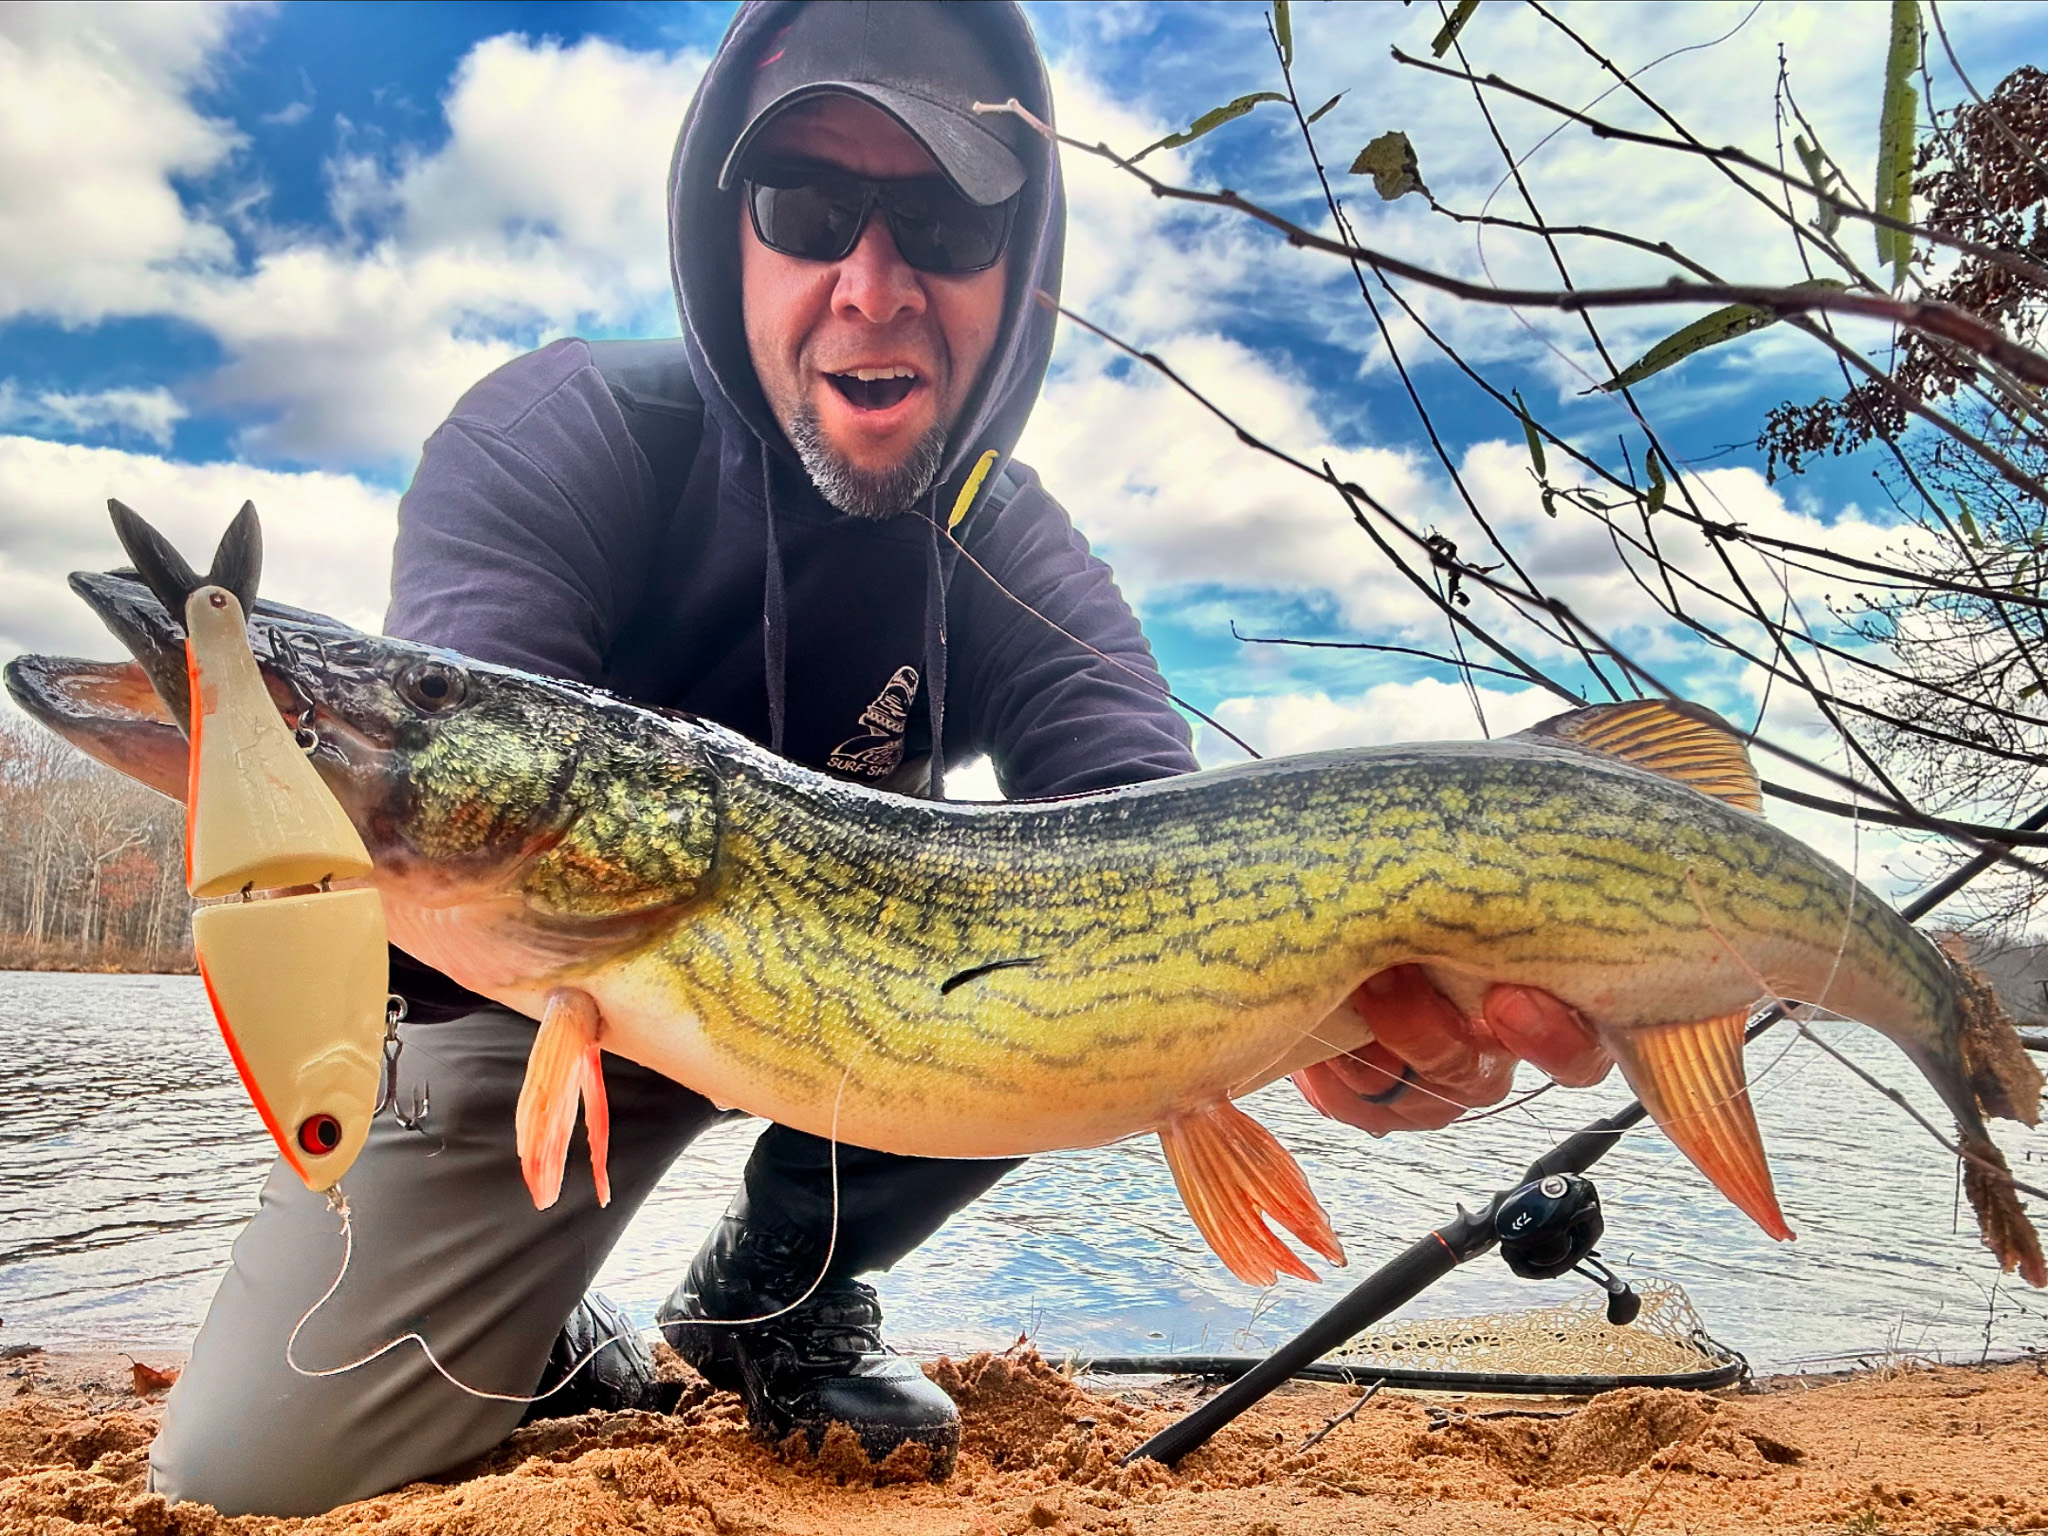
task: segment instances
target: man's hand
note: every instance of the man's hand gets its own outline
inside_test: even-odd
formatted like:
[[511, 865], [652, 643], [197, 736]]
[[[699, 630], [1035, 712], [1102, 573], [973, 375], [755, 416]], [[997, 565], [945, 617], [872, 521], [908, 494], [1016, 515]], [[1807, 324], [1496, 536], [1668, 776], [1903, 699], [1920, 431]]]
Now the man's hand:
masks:
[[1374, 974], [1353, 995], [1352, 1003], [1374, 1033], [1374, 1042], [1294, 1074], [1295, 1085], [1319, 1112], [1379, 1136], [1395, 1130], [1432, 1129], [1448, 1124], [1468, 1108], [1498, 1103], [1509, 1091], [1516, 1057], [1527, 1060], [1567, 1086], [1587, 1086], [1602, 1079], [1613, 1064], [1584, 1020], [1555, 996], [1535, 988], [1497, 984], [1484, 996], [1481, 1020], [1468, 1020], [1430, 983], [1422, 967], [1405, 964]]

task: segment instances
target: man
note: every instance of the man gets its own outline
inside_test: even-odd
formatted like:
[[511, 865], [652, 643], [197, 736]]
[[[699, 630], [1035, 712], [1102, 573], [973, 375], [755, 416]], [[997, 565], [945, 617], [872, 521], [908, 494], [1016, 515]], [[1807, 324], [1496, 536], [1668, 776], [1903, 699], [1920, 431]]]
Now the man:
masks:
[[[1194, 767], [1188, 732], [1112, 579], [1027, 469], [1002, 465], [1035, 400], [1051, 350], [1052, 314], [1034, 296], [1058, 290], [1065, 213], [1055, 157], [1015, 116], [975, 114], [972, 103], [1017, 99], [1049, 122], [1053, 106], [1030, 32], [1014, 5], [765, 3], [742, 7], [692, 103], [671, 174], [671, 242], [684, 343], [554, 345], [511, 363], [473, 389], [428, 445], [402, 509], [389, 631], [720, 720], [811, 766], [906, 792], [940, 792], [944, 762], [986, 750], [1011, 794], [1061, 794], [1176, 774]], [[347, 1181], [355, 1228], [348, 1276], [316, 1311], [343, 1260], [335, 1216], [286, 1170], [272, 1177], [170, 1403], [152, 1458], [153, 1487], [234, 1513], [308, 1514], [442, 1470], [488, 1450], [519, 1422], [528, 1396], [616, 1337], [544, 1410], [661, 1403], [644, 1350], [614, 1308], [583, 1293], [626, 1222], [676, 1155], [719, 1111], [699, 1095], [621, 1060], [609, 1061], [611, 1205], [574, 1177], [550, 1211], [534, 1211], [513, 1153], [513, 1111], [534, 1026], [394, 954], [394, 987], [409, 1001], [400, 1098], [431, 1088], [423, 1135], [381, 1120]], [[855, 1275], [889, 1267], [1014, 1165], [887, 1156], [771, 1126], [760, 1137], [733, 1205], [659, 1315], [669, 1340], [715, 1384], [742, 1392], [755, 1429], [773, 1441], [847, 1422], [877, 1459], [908, 1441], [944, 1475], [959, 1441], [953, 1403], [881, 1340], [878, 1299]], [[1318, 1107], [1375, 1130], [1430, 1124], [1504, 1091], [1510, 1061], [1497, 1036], [1464, 1021], [1412, 970], [1378, 979], [1387, 1048], [1303, 1075]], [[1528, 1032], [1561, 1058], [1584, 1041], [1538, 996]]]

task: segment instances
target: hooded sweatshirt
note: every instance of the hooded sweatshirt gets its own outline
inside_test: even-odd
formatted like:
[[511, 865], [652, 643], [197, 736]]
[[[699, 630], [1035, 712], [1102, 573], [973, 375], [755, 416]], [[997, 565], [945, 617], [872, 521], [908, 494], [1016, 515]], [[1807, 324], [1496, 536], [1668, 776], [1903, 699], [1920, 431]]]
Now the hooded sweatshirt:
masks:
[[[635, 397], [608, 384], [585, 341], [566, 339], [508, 363], [472, 389], [431, 437], [400, 509], [388, 633], [714, 719], [814, 768], [888, 787], [922, 789], [938, 720], [940, 765], [986, 752], [1010, 797], [1061, 795], [1176, 774], [1194, 768], [1189, 732], [1111, 575], [1028, 467], [1007, 460], [1043, 384], [1055, 318], [1033, 295], [1059, 292], [1065, 209], [1056, 156], [1033, 134], [1019, 138], [1030, 172], [1013, 229], [1002, 330], [950, 434], [939, 480], [917, 505], [888, 520], [842, 515], [816, 491], [764, 399], [745, 340], [738, 269], [739, 192], [718, 190], [718, 172], [743, 123], [750, 71], [794, 10], [794, 0], [752, 0], [740, 9], [700, 85], [679, 137], [670, 177], [670, 249], [688, 376], [702, 405], [701, 433], [686, 473], [658, 475], [643, 444], [658, 440], [662, 422], [627, 421]], [[1012, 4], [963, 5], [1021, 102], [1049, 123], [1052, 106], [1042, 63], [1021, 12]], [[695, 421], [671, 407], [681, 443]]]

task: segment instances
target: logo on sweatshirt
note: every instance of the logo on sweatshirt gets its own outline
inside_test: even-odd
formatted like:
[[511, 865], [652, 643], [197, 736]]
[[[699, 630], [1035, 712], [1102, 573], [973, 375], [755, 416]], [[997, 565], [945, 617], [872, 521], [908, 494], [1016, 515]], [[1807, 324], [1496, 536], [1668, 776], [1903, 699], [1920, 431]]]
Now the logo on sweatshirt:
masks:
[[904, 753], [904, 735], [920, 679], [917, 668], [907, 665], [897, 668], [877, 696], [857, 718], [867, 733], [849, 738], [831, 751], [827, 759], [829, 768], [874, 779], [886, 778], [901, 764]]

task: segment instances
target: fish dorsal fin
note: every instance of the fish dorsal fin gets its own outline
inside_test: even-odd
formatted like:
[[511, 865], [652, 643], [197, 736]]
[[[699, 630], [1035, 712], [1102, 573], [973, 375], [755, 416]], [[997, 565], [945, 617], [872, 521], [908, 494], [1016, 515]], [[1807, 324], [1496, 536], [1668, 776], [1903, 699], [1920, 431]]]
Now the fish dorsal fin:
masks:
[[1761, 784], [1744, 742], [1725, 719], [1701, 705], [1683, 701], [1639, 700], [1584, 708], [1556, 716], [1518, 734], [1524, 739], [1564, 744], [1621, 761], [1671, 779], [1746, 810], [1762, 812]]

